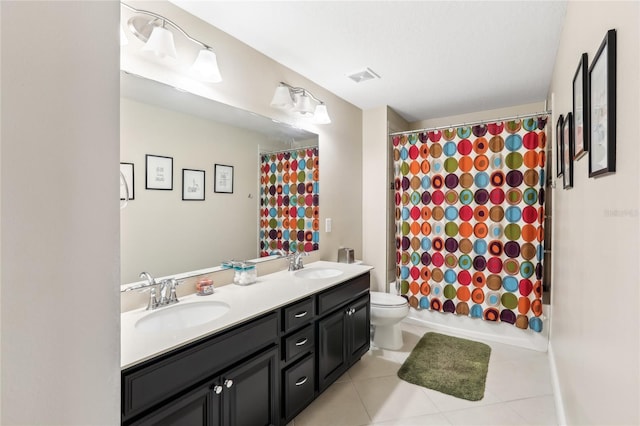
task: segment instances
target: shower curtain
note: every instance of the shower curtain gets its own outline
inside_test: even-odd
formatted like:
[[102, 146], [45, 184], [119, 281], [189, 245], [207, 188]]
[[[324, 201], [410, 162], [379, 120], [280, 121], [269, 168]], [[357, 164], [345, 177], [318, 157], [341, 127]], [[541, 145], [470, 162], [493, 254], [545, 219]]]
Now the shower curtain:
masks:
[[260, 256], [268, 256], [278, 249], [290, 253], [318, 250], [319, 242], [319, 170], [318, 147], [305, 149], [299, 149], [261, 155], [261, 159], [260, 240]]
[[414, 309], [425, 309], [512, 324], [522, 329], [542, 331], [542, 276], [543, 242], [546, 127], [547, 115], [519, 120], [498, 122], [393, 136], [396, 238], [396, 273], [401, 285], [401, 291]]

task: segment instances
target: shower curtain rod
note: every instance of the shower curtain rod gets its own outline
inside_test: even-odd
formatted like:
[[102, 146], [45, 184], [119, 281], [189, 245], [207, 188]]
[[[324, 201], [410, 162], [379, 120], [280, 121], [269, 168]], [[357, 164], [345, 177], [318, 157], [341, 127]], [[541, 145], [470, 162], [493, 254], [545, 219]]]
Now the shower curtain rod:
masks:
[[550, 110], [526, 114], [520, 114], [506, 117], [496, 118], [498, 119], [480, 120], [456, 124], [427, 128], [405, 131], [390, 133], [389, 136], [403, 135], [415, 133], [421, 133], [436, 130], [443, 129], [456, 128], [464, 126], [468, 126], [486, 123], [491, 123], [530, 117], [542, 115], [547, 115], [552, 114]]
[[319, 146], [317, 145], [309, 145], [307, 146], [298, 147], [287, 149], [281, 149], [272, 151], [260, 152], [260, 155], [268, 155], [276, 153], [301, 150], [304, 150], [312, 148], [319, 148]]

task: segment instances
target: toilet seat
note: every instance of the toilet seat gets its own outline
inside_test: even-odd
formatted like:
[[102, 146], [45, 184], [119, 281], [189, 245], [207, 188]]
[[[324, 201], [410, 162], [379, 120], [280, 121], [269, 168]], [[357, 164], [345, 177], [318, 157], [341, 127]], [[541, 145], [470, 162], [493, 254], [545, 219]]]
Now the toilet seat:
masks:
[[370, 296], [371, 306], [374, 306], [378, 308], [389, 308], [400, 307], [404, 306], [408, 304], [407, 300], [403, 297], [387, 293], [377, 292], [370, 292]]

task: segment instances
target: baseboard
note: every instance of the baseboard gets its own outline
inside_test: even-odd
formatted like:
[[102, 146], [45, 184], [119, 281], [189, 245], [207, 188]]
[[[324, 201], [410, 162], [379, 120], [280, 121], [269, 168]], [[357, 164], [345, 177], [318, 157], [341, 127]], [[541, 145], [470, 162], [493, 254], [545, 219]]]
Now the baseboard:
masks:
[[549, 341], [548, 350], [548, 355], [550, 367], [550, 371], [552, 383], [556, 412], [557, 422], [558, 426], [566, 426], [567, 424], [559, 379], [558, 374], [557, 366], [555, 360], [555, 355], [553, 349], [552, 343]]

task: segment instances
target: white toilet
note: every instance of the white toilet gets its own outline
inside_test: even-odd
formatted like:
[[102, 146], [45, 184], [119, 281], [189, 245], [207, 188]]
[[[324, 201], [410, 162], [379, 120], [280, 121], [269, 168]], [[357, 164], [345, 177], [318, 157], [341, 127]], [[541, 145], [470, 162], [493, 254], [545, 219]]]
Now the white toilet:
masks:
[[370, 292], [371, 310], [371, 324], [373, 327], [373, 344], [379, 348], [396, 350], [401, 348], [403, 344], [402, 333], [399, 322], [407, 316], [409, 312], [409, 305], [406, 299], [400, 296], [387, 293], [377, 292]]

